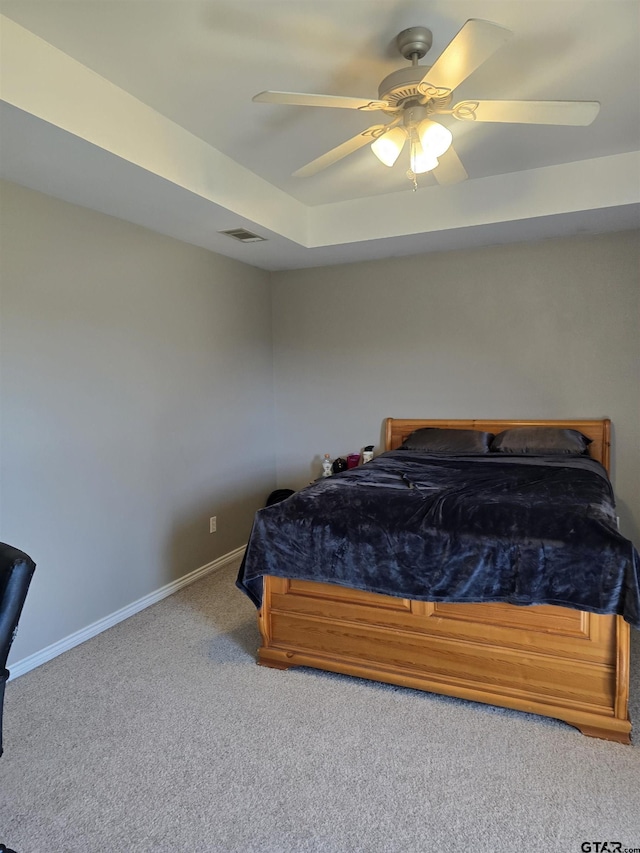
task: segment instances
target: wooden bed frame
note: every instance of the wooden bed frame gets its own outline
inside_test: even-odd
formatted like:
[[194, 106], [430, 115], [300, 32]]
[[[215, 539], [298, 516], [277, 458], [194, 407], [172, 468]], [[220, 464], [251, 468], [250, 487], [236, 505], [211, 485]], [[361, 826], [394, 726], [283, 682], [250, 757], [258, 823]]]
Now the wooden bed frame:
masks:
[[[631, 725], [627, 712], [629, 675], [629, 626], [621, 617], [600, 615], [554, 606], [519, 607], [505, 604], [461, 604], [424, 602], [370, 593], [330, 584], [265, 576], [263, 604], [257, 616], [262, 639], [258, 663], [283, 670], [292, 666], [307, 666], [557, 718], [574, 726], [587, 735], [629, 744]], [[386, 422], [386, 450], [396, 449], [414, 429], [427, 426], [472, 429], [497, 433], [509, 427], [540, 425], [576, 428], [592, 440], [589, 453], [609, 470], [610, 426], [609, 419], [556, 421], [421, 420], [388, 418]]]

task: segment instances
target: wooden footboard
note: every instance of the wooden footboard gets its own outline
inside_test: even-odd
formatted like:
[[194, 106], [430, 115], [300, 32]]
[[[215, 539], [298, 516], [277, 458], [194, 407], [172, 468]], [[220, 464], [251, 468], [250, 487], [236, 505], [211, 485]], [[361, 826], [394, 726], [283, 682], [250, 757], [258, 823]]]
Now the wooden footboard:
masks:
[[[587, 735], [629, 743], [631, 727], [627, 712], [629, 676], [629, 627], [621, 617], [597, 615], [555, 606], [516, 607], [504, 604], [438, 604], [369, 593], [335, 585], [265, 576], [263, 604], [258, 617], [262, 640], [258, 663], [273, 667], [308, 666], [553, 717], [575, 726]], [[414, 429], [430, 426], [480, 430], [496, 433], [517, 426], [552, 426], [576, 429], [591, 439], [589, 454], [609, 469], [610, 427], [609, 419], [546, 421], [388, 419], [385, 425], [385, 450], [396, 449]]]
[[586, 734], [629, 744], [631, 725], [627, 715], [629, 627], [620, 617], [598, 615], [552, 606], [515, 607], [503, 604], [436, 604], [374, 594], [328, 584], [266, 577], [263, 604], [259, 617], [262, 640], [258, 663], [273, 667], [307, 666], [554, 717], [575, 726]]

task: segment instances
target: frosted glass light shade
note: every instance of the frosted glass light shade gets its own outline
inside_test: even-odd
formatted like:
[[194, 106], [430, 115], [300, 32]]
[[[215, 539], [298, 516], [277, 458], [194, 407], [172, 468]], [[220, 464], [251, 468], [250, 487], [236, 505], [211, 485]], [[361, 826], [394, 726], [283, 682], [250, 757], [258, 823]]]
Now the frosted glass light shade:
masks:
[[429, 119], [424, 119], [418, 126], [418, 134], [421, 143], [424, 150], [429, 152], [436, 158], [440, 156], [446, 152], [452, 143], [452, 135], [449, 129], [440, 124]]
[[371, 148], [376, 157], [385, 165], [389, 167], [393, 166], [401, 152], [404, 146], [406, 139], [406, 131], [402, 128], [398, 127], [392, 129], [376, 140], [371, 144]]
[[412, 140], [410, 158], [410, 168], [416, 174], [421, 174], [433, 170], [439, 165], [437, 159], [431, 151], [425, 151], [418, 139]]

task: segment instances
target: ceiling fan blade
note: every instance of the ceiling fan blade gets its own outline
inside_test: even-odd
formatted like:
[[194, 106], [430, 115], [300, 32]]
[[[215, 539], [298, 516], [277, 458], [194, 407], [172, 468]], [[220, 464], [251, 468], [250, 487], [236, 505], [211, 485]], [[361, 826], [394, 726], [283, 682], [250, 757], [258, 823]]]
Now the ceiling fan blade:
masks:
[[433, 96], [439, 91], [444, 95], [458, 86], [511, 37], [512, 31], [493, 23], [477, 19], [470, 19], [463, 26], [427, 72], [418, 87], [422, 94], [429, 94]]
[[433, 171], [433, 175], [437, 182], [442, 186], [456, 184], [468, 179], [468, 175], [465, 168], [454, 149], [451, 145], [446, 152], [438, 157], [439, 166]]
[[386, 101], [378, 100], [370, 100], [353, 97], [349, 97], [315, 94], [269, 91], [265, 91], [256, 95], [251, 99], [255, 102], [308, 106], [340, 108], [362, 110], [393, 110], [397, 109]]
[[586, 126], [592, 123], [598, 114], [600, 107], [599, 102], [585, 101], [528, 101], [506, 100], [483, 100], [479, 101], [466, 101], [456, 104], [451, 111], [452, 115], [459, 120], [468, 121], [514, 123]]
[[374, 141], [389, 130], [392, 125], [395, 126], [395, 121], [390, 125], [375, 125], [368, 128], [361, 133], [322, 155], [299, 169], [293, 173], [293, 177], [307, 177], [311, 176], [333, 164], [351, 153], [368, 144]]

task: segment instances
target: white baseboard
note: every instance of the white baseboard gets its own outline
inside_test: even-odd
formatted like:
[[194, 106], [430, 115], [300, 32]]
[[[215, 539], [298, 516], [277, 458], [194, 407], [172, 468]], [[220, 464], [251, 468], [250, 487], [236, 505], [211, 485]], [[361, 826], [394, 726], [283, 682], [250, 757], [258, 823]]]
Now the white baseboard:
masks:
[[176, 592], [180, 589], [198, 580], [211, 572], [219, 570], [243, 555], [246, 546], [242, 546], [168, 584], [109, 615], [18, 662], [11, 664], [9, 680], [13, 680], [102, 632]]

